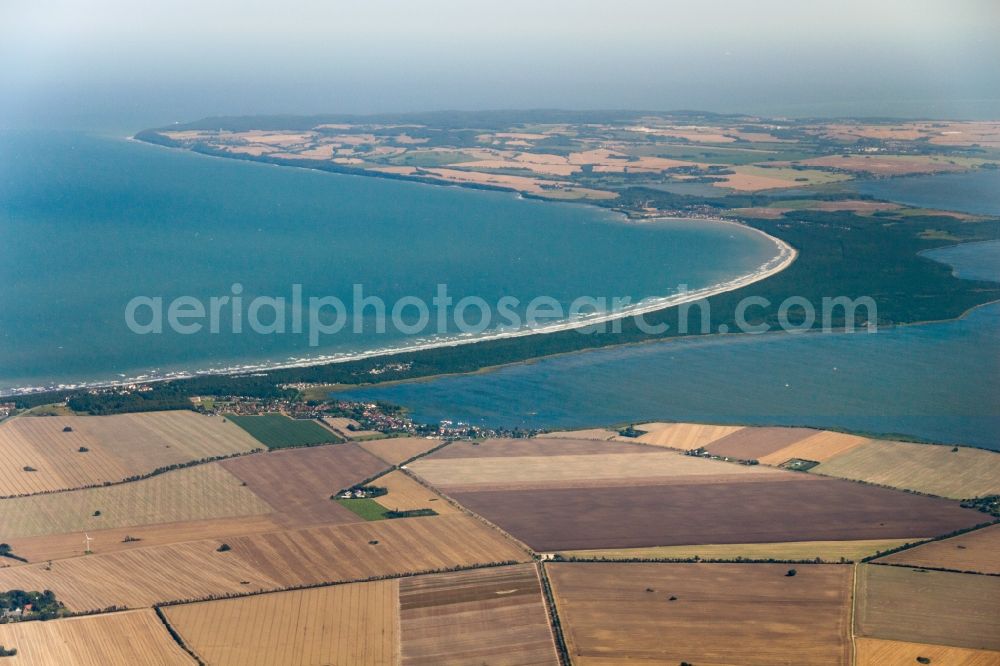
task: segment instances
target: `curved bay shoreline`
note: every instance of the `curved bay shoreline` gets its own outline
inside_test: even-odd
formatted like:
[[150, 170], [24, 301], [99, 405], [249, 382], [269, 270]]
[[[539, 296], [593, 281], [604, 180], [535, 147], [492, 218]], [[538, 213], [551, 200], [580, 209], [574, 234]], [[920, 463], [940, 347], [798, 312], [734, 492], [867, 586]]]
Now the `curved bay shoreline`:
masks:
[[[565, 333], [608, 321], [650, 314], [654, 321], [669, 321], [677, 305], [712, 296], [713, 316], [716, 302], [725, 310], [738, 300], [737, 291], [776, 276], [761, 293], [778, 298], [794, 293], [809, 293], [811, 275], [822, 275], [825, 248], [839, 244], [842, 264], [862, 262], [852, 258], [851, 243], [860, 239], [854, 234], [843, 235], [840, 230], [849, 228], [820, 221], [819, 225], [804, 225], [790, 219], [783, 224], [760, 219], [741, 222], [696, 211], [688, 214], [671, 212], [669, 219], [706, 221], [716, 224], [732, 224], [757, 232], [775, 244], [777, 255], [750, 273], [704, 289], [641, 302], [625, 311], [558, 322], [533, 329], [495, 332], [474, 337], [438, 339], [413, 344], [305, 358], [294, 358], [284, 362], [235, 364], [194, 371], [181, 370], [157, 374], [151, 373], [107, 381], [47, 386], [18, 391], [17, 395], [63, 392], [120, 385], [192, 380], [201, 387], [214, 386], [230, 377], [234, 384], [250, 376], [280, 385], [293, 383], [356, 386], [375, 383], [417, 380], [433, 376], [464, 374], [575, 352], [677, 338], [676, 332], [663, 336], [637, 335], [632, 321], [623, 334], [604, 336], [600, 341], [579, 342]], [[955, 319], [997, 296], [977, 286], [965, 288], [963, 297], [931, 307], [931, 312], [914, 312], [913, 300], [923, 298], [921, 291], [907, 297], [890, 314], [883, 327]], [[861, 272], [848, 265], [837, 266], [839, 273], [859, 278], [878, 294], [882, 285], [877, 283], [887, 271], [869, 270], [870, 260]], [[667, 216], [652, 217], [629, 209], [627, 200], [615, 208], [577, 200], [622, 216], [622, 223], [640, 224]], [[886, 248], [894, 261], [906, 261], [906, 247], [901, 247], [892, 254], [892, 243], [867, 236], [886, 235], [887, 224], [863, 233], [863, 242]], [[237, 161], [245, 161], [347, 175], [386, 178], [386, 174], [311, 168], [301, 164], [276, 164], [269, 161], [236, 157]], [[503, 188], [417, 180], [413, 184], [486, 190], [502, 189], [518, 197], [547, 200], [543, 197], [528, 196]], [[389, 357], [414, 366], [412, 371], [373, 372]], [[136, 142], [212, 157], [234, 158], [151, 142], [136, 138]], [[809, 257], [808, 263], [784, 274], [804, 250]], [[475, 349], [453, 355], [450, 350]], [[900, 273], [897, 267], [889, 265], [890, 272]], [[842, 216], [827, 214], [831, 221]]]
[[51, 392], [107, 388], [189, 379], [209, 376], [240, 375], [347, 363], [431, 350], [466, 346], [494, 341], [572, 331], [631, 317], [636, 317], [668, 309], [746, 287], [775, 275], [788, 268], [797, 259], [798, 251], [788, 243], [763, 231], [731, 219], [700, 217], [663, 216], [642, 218], [641, 222], [623, 215], [622, 223], [650, 223], [662, 220], [692, 220], [737, 226], [760, 235], [774, 244], [777, 254], [751, 272], [724, 282], [706, 287], [669, 296], [647, 298], [634, 305], [612, 312], [596, 313], [569, 320], [563, 320], [531, 328], [486, 333], [472, 337], [452, 337], [402, 346], [382, 348], [273, 363], [251, 363], [187, 371], [180, 370], [161, 374], [149, 373], [113, 380], [72, 383], [44, 386], [20, 387], [0, 391], [0, 397], [12, 397]]

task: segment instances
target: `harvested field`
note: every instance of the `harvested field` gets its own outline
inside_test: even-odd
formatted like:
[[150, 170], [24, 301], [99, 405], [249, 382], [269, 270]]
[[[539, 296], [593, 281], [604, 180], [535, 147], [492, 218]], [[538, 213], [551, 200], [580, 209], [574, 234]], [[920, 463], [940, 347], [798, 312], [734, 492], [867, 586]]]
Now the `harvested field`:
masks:
[[173, 640], [153, 610], [146, 609], [93, 616], [61, 619], [43, 622], [36, 621], [0, 624], [0, 645], [17, 649], [17, 655], [3, 659], [4, 666], [132, 666], [139, 664], [154, 666], [194, 665], [195, 661]]
[[354, 522], [358, 517], [329, 499], [334, 494], [374, 476], [388, 468], [386, 463], [351, 443], [337, 445], [268, 452], [224, 461], [220, 464], [242, 482], [259, 497], [268, 502], [278, 514], [276, 518], [285, 526], [296, 526], [326, 522], [335, 523]]
[[537, 438], [575, 439], [596, 440], [609, 440], [619, 435], [615, 431], [604, 429], [597, 428], [593, 429], [589, 429], [569, 431], [561, 431], [539, 434]]
[[159, 602], [201, 599], [211, 595], [237, 594], [328, 582], [351, 581], [386, 575], [429, 571], [479, 564], [526, 560], [528, 556], [520, 547], [469, 515], [449, 515], [315, 527], [225, 538], [228, 552], [216, 552], [222, 541], [212, 539], [141, 548], [55, 561], [51, 565], [33, 564], [0, 569], [0, 589], [52, 589], [71, 611], [105, 608], [114, 605], [132, 607], [149, 606]]
[[732, 166], [731, 169], [736, 173], [721, 176], [726, 180], [713, 184], [719, 187], [729, 188], [741, 191], [750, 191], [794, 187], [835, 182], [850, 179], [849, 175], [833, 173], [816, 169], [802, 169], [767, 167], [752, 165]]
[[716, 440], [741, 430], [742, 426], [733, 426], [679, 423], [649, 423], [635, 426], [636, 430], [647, 432], [635, 441], [646, 444], [681, 450], [690, 450], [705, 446]]
[[376, 502], [386, 509], [403, 511], [419, 509], [432, 509], [439, 514], [462, 513], [455, 507], [435, 492], [425, 487], [401, 471], [394, 471], [373, 481], [373, 485], [387, 488], [389, 494], [374, 498]]
[[925, 570], [891, 566], [863, 565], [858, 571], [855, 633], [860, 636], [911, 642], [923, 642], [975, 649], [1000, 650], [1000, 577]]
[[904, 545], [913, 539], [884, 539], [878, 540], [796, 542], [667, 546], [644, 548], [563, 551], [562, 555], [579, 559], [690, 559], [696, 557], [705, 560], [732, 560], [736, 558], [790, 560], [814, 560], [818, 558], [825, 562], [838, 563], [841, 558], [853, 561]]
[[968, 170], [969, 165], [960, 163], [954, 158], [916, 155], [890, 155], [878, 156], [852, 155], [848, 156], [832, 155], [801, 160], [796, 164], [865, 173], [880, 176], [892, 176]]
[[[743, 466], [654, 449], [645, 455], [610, 453], [605, 454], [529, 456], [502, 458], [465, 458], [439, 459], [435, 457], [418, 460], [407, 468], [433, 485], [449, 493], [491, 488], [503, 489], [572, 487], [577, 488], [594, 486], [635, 485], [682, 479], [689, 482], [698, 478], [725, 477], [784, 478], [785, 472], [761, 466]], [[604, 446], [630, 446], [621, 444], [608, 444]]]
[[344, 439], [354, 439], [374, 437], [383, 437], [383, 434], [377, 431], [362, 429], [359, 423], [353, 419], [338, 417], [323, 417], [320, 421], [338, 435]]
[[643, 134], [683, 139], [692, 142], [719, 143], [729, 143], [737, 141], [734, 137], [723, 134], [720, 128], [712, 127], [686, 126], [658, 126], [654, 127], [638, 126], [630, 126], [623, 129]]
[[359, 443], [358, 446], [391, 465], [398, 465], [443, 444], [443, 440], [411, 437], [372, 440]]
[[[849, 211], [862, 214], [868, 214], [880, 211], [891, 210], [896, 210], [903, 207], [899, 204], [882, 201], [856, 200], [837, 200], [831, 201], [816, 200], [805, 202], [797, 202], [805, 205], [796, 206], [800, 209], [826, 211]], [[783, 203], [778, 203], [776, 207], [783, 208], [790, 207]]]
[[274, 664], [301, 666], [324, 664], [392, 665], [398, 663], [398, 580], [349, 584], [166, 607], [164, 611], [168, 621], [192, 650], [208, 663], [218, 666], [267, 666]]
[[533, 564], [482, 569], [407, 578], [399, 582], [399, 595], [402, 647], [402, 664], [437, 666], [484, 663], [510, 665], [547, 664], [558, 666], [558, 660], [537, 573]]
[[[100, 554], [167, 544], [206, 539], [222, 539], [228, 537], [279, 531], [282, 527], [272, 514], [190, 521], [57, 534], [53, 535], [7, 539], [14, 553], [33, 562], [83, 556], [86, 544], [85, 536], [91, 536], [90, 546], [93, 553]], [[6, 565], [21, 566], [16, 560], [0, 561], [0, 568]]]
[[1000, 456], [997, 452], [971, 448], [916, 444], [875, 440], [867, 442], [814, 468], [814, 473], [858, 480], [958, 499], [1000, 494]]
[[483, 516], [538, 551], [546, 551], [704, 544], [901, 539], [935, 536], [981, 523], [983, 514], [945, 500], [791, 472], [781, 472], [777, 475], [747, 475], [651, 485], [502, 491], [488, 490], [449, 493], [463, 506]]
[[804, 428], [765, 427], [759, 428], [747, 427], [712, 442], [705, 447], [708, 452], [714, 455], [730, 457], [743, 460], [753, 460], [761, 458], [816, 434], [817, 431]]
[[448, 183], [482, 185], [525, 192], [549, 198], [590, 199], [609, 199], [617, 197], [616, 193], [607, 191], [573, 186], [563, 181], [539, 178], [461, 170], [446, 168], [421, 168], [397, 166], [371, 167], [371, 171], [435, 179]]
[[938, 666], [1000, 666], [1000, 652], [980, 650], [972, 650], [963, 648], [867, 638], [856, 638], [856, 666], [909, 666], [919, 663], [918, 658], [930, 660], [925, 662]]
[[744, 217], [764, 219], [780, 219], [789, 210], [775, 207], [761, 206], [755, 207], [745, 207], [728, 209], [719, 213], [726, 217]]
[[987, 574], [1000, 574], [1000, 525], [995, 524], [990, 526], [943, 540], [931, 542], [880, 558], [878, 562], [924, 567], [949, 569], [960, 571]]
[[767, 206], [735, 208], [723, 212], [723, 215], [741, 217], [739, 216], [772, 219], [780, 219], [784, 214], [794, 210], [843, 211], [850, 211], [860, 215], [870, 215], [878, 211], [893, 210], [898, 210], [903, 207], [898, 204], [888, 202], [861, 200], [836, 200], [832, 201], [812, 200], [794, 200], [788, 201], [775, 202], [773, 206]]
[[463, 161], [459, 164], [463, 168], [478, 170], [524, 170], [544, 176], [567, 177], [579, 171], [580, 167], [569, 164], [554, 164], [546, 162], [537, 162], [524, 160], [504, 159], [492, 159], [488, 160], [479, 160], [467, 162]]
[[0, 538], [7, 539], [183, 521], [267, 514], [272, 508], [247, 488], [241, 485], [241, 481], [217, 464], [213, 463], [169, 472], [139, 481], [105, 487], [0, 500]]
[[682, 662], [713, 665], [730, 664], [773, 666], [779, 664], [848, 664], [850, 659], [850, 618], [851, 567], [838, 565], [802, 565], [794, 577], [786, 576], [787, 564], [658, 564], [558, 563], [546, 565], [570, 654], [575, 664], [608, 666], [632, 662], [675, 666]]
[[596, 454], [649, 454], [658, 452], [647, 447], [633, 445], [629, 443], [605, 442], [598, 440], [557, 438], [552, 437], [541, 439], [495, 439], [468, 441], [464, 440], [456, 441], [428, 456], [424, 461], [466, 458], [500, 458], [554, 456], [578, 456]]
[[[219, 417], [200, 415], [188, 410], [104, 416], [65, 416], [12, 418], [0, 423], [0, 449], [5, 452], [0, 464], [0, 497], [78, 488], [123, 480], [130, 477], [146, 474], [160, 468], [213, 457], [244, 453], [260, 448], [260, 444], [241, 430]], [[37, 470], [33, 472], [23, 471], [26, 466]]]
[[265, 414], [257, 416], [226, 415], [228, 419], [243, 429], [270, 449], [307, 446], [340, 441], [334, 434], [314, 421], [303, 419], [292, 419], [282, 414]]
[[829, 431], [820, 431], [806, 438], [782, 448], [774, 452], [760, 457], [759, 460], [762, 464], [779, 465], [793, 458], [814, 461], [822, 463], [870, 441], [865, 438], [853, 435]]

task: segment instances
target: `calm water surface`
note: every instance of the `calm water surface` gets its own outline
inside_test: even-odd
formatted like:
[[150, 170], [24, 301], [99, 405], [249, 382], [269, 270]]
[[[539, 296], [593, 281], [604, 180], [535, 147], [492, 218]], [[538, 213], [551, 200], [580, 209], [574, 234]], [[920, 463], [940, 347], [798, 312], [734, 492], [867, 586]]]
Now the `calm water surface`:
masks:
[[[495, 372], [350, 392], [349, 396], [381, 399], [411, 407], [416, 419], [428, 422], [449, 419], [481, 424], [543, 428], [574, 428], [655, 419], [728, 423], [802, 425], [851, 429], [870, 433], [906, 435], [939, 442], [960, 443], [1000, 450], [1000, 303], [977, 308], [962, 320], [881, 330], [876, 333], [733, 336], [673, 341], [575, 354], [504, 368]], [[937, 250], [930, 256], [955, 264], [959, 275], [1000, 281], [1000, 241]]]

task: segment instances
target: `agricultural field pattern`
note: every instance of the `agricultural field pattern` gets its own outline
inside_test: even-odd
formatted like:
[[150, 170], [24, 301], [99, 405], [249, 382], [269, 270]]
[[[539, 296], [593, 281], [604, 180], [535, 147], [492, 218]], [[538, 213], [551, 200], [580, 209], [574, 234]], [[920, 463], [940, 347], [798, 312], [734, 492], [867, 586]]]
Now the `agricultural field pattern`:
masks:
[[[169, 664], [614, 664], [638, 660], [651, 664], [865, 664], [902, 655], [939, 655], [942, 663], [991, 664], [999, 658], [996, 535], [990, 516], [955, 499], [993, 489], [986, 484], [995, 454], [968, 448], [954, 458], [973, 469], [917, 494], [922, 467], [949, 460], [952, 448], [884, 441], [809, 429], [740, 427], [660, 422], [634, 425], [626, 434], [604, 429], [548, 434], [536, 438], [450, 439], [417, 437], [317, 442], [312, 435], [331, 432], [326, 424], [274, 414], [250, 422], [177, 411], [127, 417], [17, 417], [0, 426], [35, 448], [77, 432], [95, 451], [114, 451], [116, 439], [137, 429], [205, 438], [224, 432], [227, 449], [190, 440], [188, 450], [233, 452], [229, 455], [109, 485], [27, 493], [0, 500], [0, 537], [8, 550], [0, 562], [0, 590], [50, 590], [60, 604], [53, 619], [0, 625], [0, 646], [18, 651], [11, 664], [86, 664], [146, 663]], [[907, 458], [916, 475], [896, 476], [851, 458], [876, 446], [888, 464]], [[805, 472], [787, 469], [785, 462], [807, 456], [819, 464]], [[920, 610], [902, 612], [915, 588], [923, 600]]]

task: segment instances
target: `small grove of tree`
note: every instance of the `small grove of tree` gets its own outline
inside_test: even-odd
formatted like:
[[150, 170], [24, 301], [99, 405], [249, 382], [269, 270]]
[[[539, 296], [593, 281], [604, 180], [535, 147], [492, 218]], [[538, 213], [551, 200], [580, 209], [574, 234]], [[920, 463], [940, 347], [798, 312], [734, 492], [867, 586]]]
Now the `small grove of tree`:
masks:
[[437, 512], [432, 509], [426, 508], [419, 508], [421, 509], [403, 510], [394, 510], [386, 511], [384, 515], [387, 519], [392, 519], [412, 517], [421, 517], [438, 515]]
[[786, 573], [786, 577], [793, 577], [797, 575], [797, 570], [793, 568], [789, 569]]
[[39, 592], [14, 589], [6, 592], [0, 592], [0, 610], [13, 610], [23, 607], [28, 604], [32, 604], [32, 617], [43, 620], [53, 618], [62, 614], [64, 609], [63, 604], [57, 600], [54, 593], [50, 590]]
[[217, 548], [217, 552], [226, 552], [231, 550], [231, 548], [228, 544], [224, 543]]
[[7, 648], [0, 643], [0, 658], [5, 657], [11, 657], [16, 656], [18, 652], [16, 648]]

